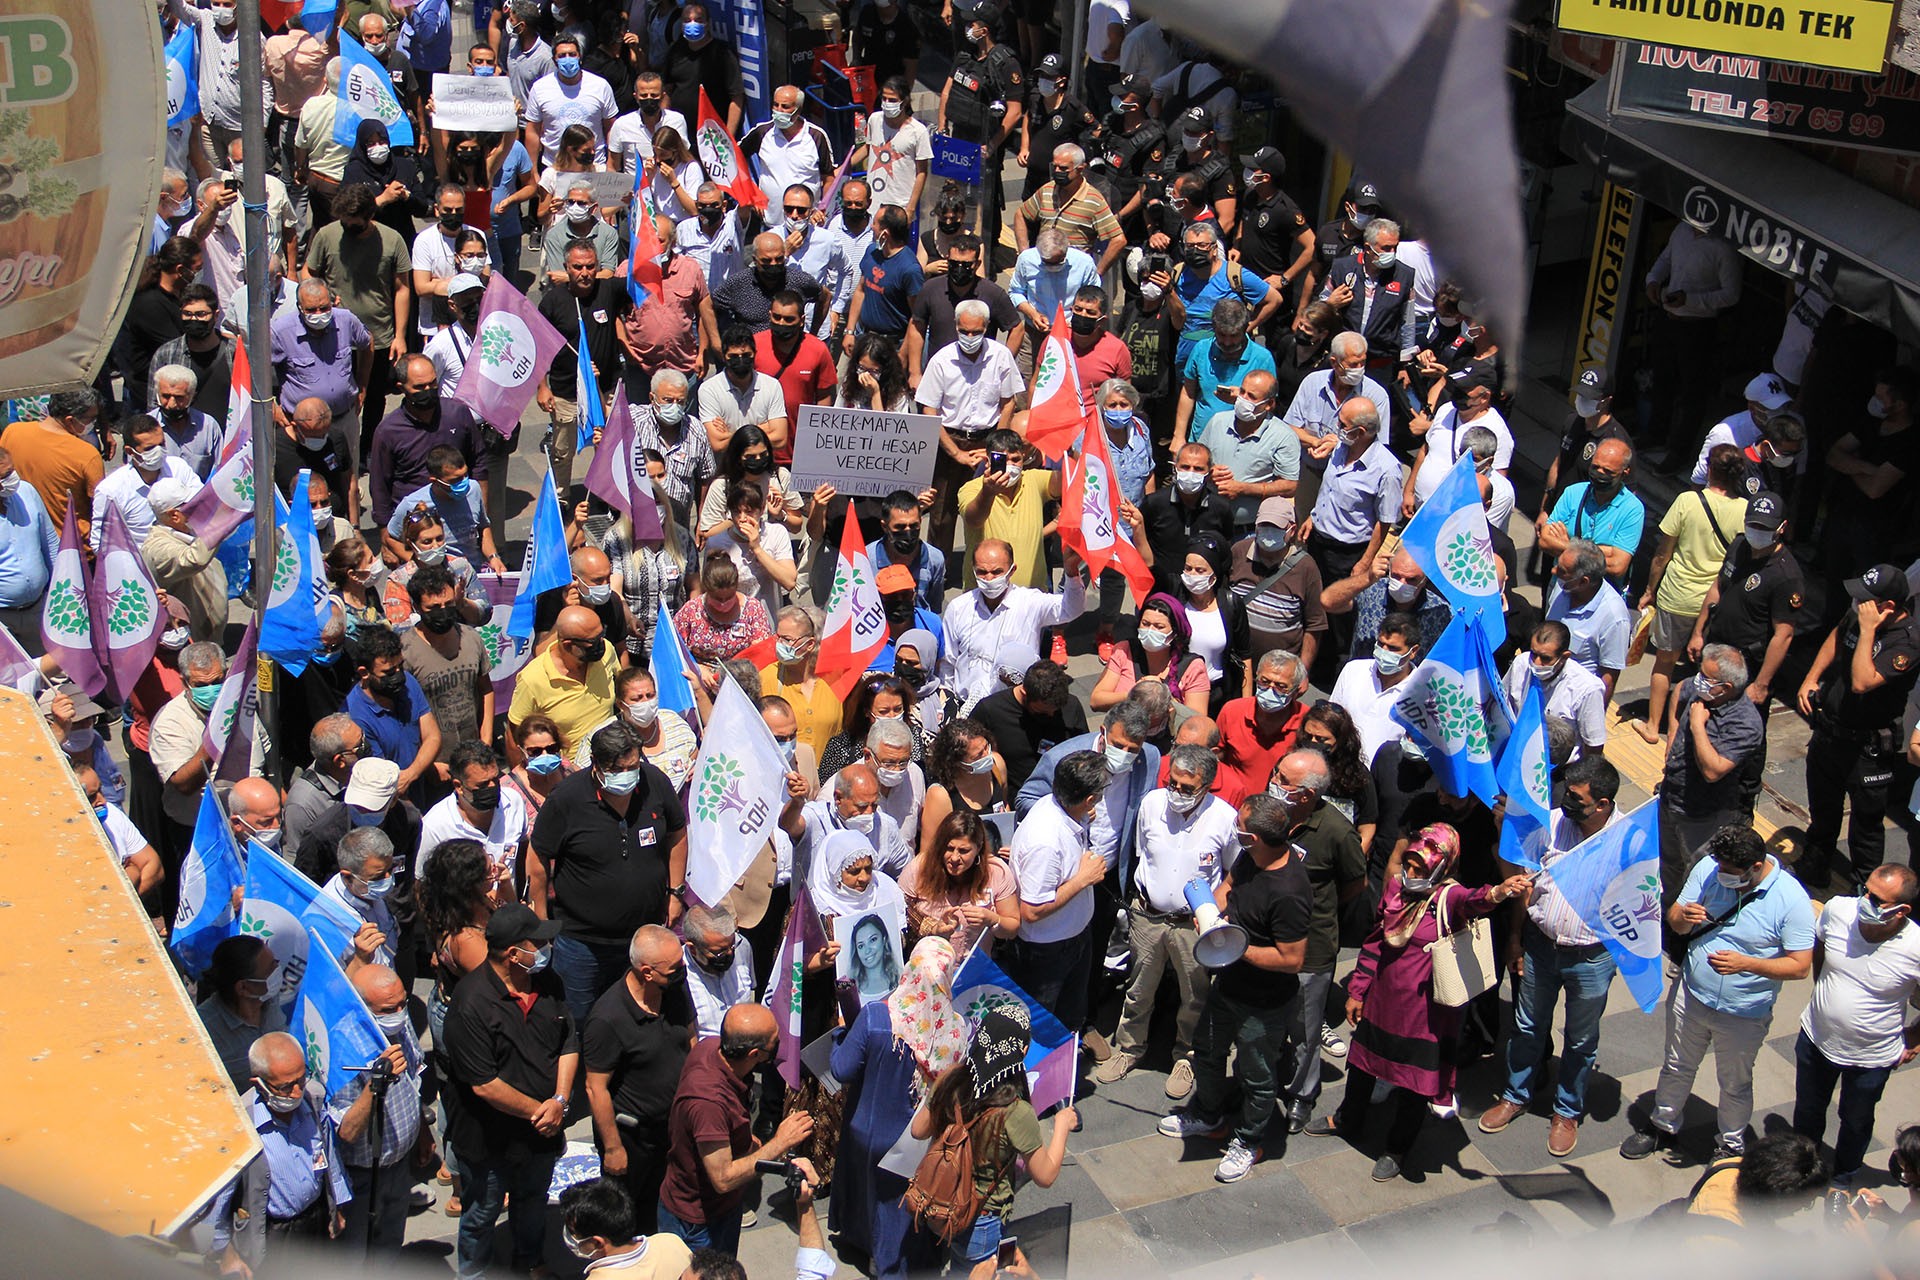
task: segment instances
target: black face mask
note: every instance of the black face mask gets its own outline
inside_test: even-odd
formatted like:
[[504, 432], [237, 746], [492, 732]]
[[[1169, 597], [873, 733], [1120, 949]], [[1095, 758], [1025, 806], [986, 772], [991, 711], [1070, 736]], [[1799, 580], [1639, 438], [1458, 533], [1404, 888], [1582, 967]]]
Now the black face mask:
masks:
[[458, 211], [452, 212], [443, 212], [438, 215], [438, 224], [445, 232], [457, 232], [462, 227], [464, 220], [463, 212]]
[[761, 456], [753, 458], [743, 458], [741, 465], [744, 472], [748, 474], [763, 474], [771, 471], [773, 464], [772, 456]]
[[421, 625], [427, 630], [435, 634], [445, 634], [451, 631], [457, 623], [457, 619], [454, 607], [449, 604], [427, 608], [421, 612]]
[[1075, 313], [1070, 316], [1070, 324], [1073, 332], [1083, 336], [1090, 335], [1098, 332], [1103, 322], [1098, 318]]
[[724, 210], [697, 209], [697, 215], [702, 226], [710, 231], [718, 225], [724, 215]]
[[954, 235], [960, 233], [965, 227], [964, 219], [950, 220], [941, 219], [937, 225], [941, 232], [948, 235]]
[[738, 377], [746, 377], [754, 371], [755, 359], [751, 354], [736, 354], [725, 357], [725, 367], [728, 373]]
[[498, 808], [501, 800], [501, 787], [497, 781], [472, 788], [467, 794], [467, 803], [473, 809], [480, 812], [492, 812]]
[[176, 408], [168, 407], [162, 409], [163, 417], [172, 422], [184, 422], [189, 417], [190, 407], [182, 407]]
[[975, 283], [978, 277], [978, 264], [974, 262], [950, 262], [948, 270], [949, 280], [955, 285], [965, 288]]
[[895, 625], [904, 625], [911, 624], [915, 617], [915, 605], [913, 596], [903, 596], [897, 600], [887, 600], [883, 598], [883, 610], [888, 622]]
[[404, 399], [406, 407], [418, 413], [430, 413], [436, 406], [439, 398], [437, 390], [430, 388], [407, 392]]
[[896, 555], [903, 558], [913, 557], [920, 544], [921, 538], [918, 529], [892, 530], [888, 535], [889, 549]]
[[774, 268], [755, 266], [754, 273], [755, 279], [762, 287], [771, 290], [784, 287], [788, 276], [787, 268], [783, 265]]
[[802, 333], [802, 327], [799, 323], [789, 324], [774, 323], [770, 327], [772, 335], [774, 341], [785, 344], [797, 341]]
[[841, 211], [841, 217], [844, 227], [857, 232], [866, 225], [870, 215], [869, 211], [865, 209], [852, 209], [843, 205]]
[[456, 158], [464, 163], [477, 163], [481, 157], [481, 151], [476, 147], [461, 147], [456, 150]]
[[896, 659], [894, 674], [904, 683], [916, 690], [920, 689], [927, 679], [926, 672], [916, 663], [906, 662]]
[[1612, 496], [1618, 492], [1623, 482], [1620, 478], [1610, 478], [1605, 480], [1589, 477], [1590, 490], [1596, 497], [1610, 500]]
[[1183, 260], [1185, 264], [1196, 269], [1205, 269], [1211, 265], [1212, 255], [1210, 249], [1200, 248], [1188, 248], [1183, 251]]
[[214, 322], [210, 319], [184, 319], [182, 323], [183, 334], [188, 340], [198, 341], [206, 339], [212, 335], [214, 328]]
[[370, 690], [377, 694], [388, 697], [397, 697], [406, 691], [406, 675], [404, 671], [395, 671], [379, 677], [370, 677], [368, 683]]
[[566, 642], [574, 654], [584, 663], [591, 664], [598, 662], [606, 652], [606, 641], [604, 636], [597, 636], [586, 642], [584, 650], [579, 647], [582, 642], [570, 641]]

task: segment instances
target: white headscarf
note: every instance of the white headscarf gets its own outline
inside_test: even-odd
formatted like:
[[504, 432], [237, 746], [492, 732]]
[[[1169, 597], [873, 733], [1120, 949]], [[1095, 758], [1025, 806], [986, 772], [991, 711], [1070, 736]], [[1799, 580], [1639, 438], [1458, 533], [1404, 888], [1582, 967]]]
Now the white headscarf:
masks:
[[849, 830], [833, 830], [812, 857], [808, 889], [814, 909], [823, 915], [844, 916], [887, 910], [890, 903], [898, 919], [904, 920], [904, 899], [894, 879], [876, 866], [869, 887], [863, 894], [843, 883], [842, 874], [847, 867], [862, 859], [875, 859], [875, 851], [865, 836]]

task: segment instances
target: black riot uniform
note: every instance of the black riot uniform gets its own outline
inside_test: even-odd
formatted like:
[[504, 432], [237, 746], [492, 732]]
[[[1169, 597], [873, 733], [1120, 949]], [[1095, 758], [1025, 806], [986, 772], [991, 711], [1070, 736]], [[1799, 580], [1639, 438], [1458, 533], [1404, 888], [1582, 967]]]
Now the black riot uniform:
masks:
[[[981, 144], [989, 149], [983, 159], [980, 189], [982, 240], [990, 247], [998, 244], [1003, 201], [1000, 179], [1005, 147], [995, 148], [991, 145], [1001, 129], [1010, 104], [1023, 103], [1027, 78], [1013, 49], [990, 40], [984, 51], [963, 38], [953, 67], [946, 105], [947, 134], [957, 139]], [[992, 27], [996, 7], [985, 5], [966, 10], [961, 30], [976, 20]], [[990, 264], [982, 270], [991, 273]]]

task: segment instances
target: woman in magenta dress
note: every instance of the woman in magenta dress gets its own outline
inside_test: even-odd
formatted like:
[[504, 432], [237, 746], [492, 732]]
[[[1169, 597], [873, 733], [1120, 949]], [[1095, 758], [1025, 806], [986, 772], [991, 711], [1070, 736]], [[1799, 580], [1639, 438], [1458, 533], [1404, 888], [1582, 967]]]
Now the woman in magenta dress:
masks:
[[1532, 881], [1524, 874], [1484, 888], [1466, 889], [1451, 878], [1461, 845], [1457, 831], [1444, 823], [1422, 828], [1405, 851], [1399, 878], [1386, 887], [1380, 917], [1364, 945], [1348, 985], [1347, 1017], [1356, 1027], [1349, 1049], [1345, 1095], [1337, 1111], [1310, 1124], [1304, 1132], [1317, 1136], [1341, 1136], [1352, 1142], [1363, 1136], [1377, 1080], [1393, 1087], [1383, 1104], [1390, 1114], [1385, 1150], [1371, 1172], [1377, 1182], [1396, 1178], [1420, 1131], [1431, 1101], [1452, 1095], [1456, 1073], [1455, 1050], [1461, 1010], [1438, 1003], [1433, 994], [1433, 959], [1427, 948], [1441, 937], [1438, 914], [1442, 894], [1450, 931], [1457, 931], [1473, 918], [1489, 915], [1500, 904], [1528, 892]]

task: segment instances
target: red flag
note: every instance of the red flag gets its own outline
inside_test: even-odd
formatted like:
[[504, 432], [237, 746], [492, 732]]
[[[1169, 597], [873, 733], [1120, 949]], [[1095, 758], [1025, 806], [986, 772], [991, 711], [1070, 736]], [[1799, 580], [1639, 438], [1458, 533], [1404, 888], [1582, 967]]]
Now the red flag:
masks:
[[1088, 411], [1082, 400], [1076, 359], [1063, 309], [1058, 306], [1035, 363], [1026, 428], [1026, 438], [1050, 460], [1057, 460], [1066, 454], [1080, 432]]
[[827, 604], [826, 632], [822, 639], [817, 674], [830, 678], [828, 682], [842, 703], [885, 646], [888, 638], [884, 611], [875, 580], [874, 571], [855, 518], [853, 507], [849, 502], [842, 532], [839, 558]]
[[1082, 432], [1080, 452], [1068, 456], [1059, 527], [1063, 544], [1073, 549], [1086, 563], [1095, 578], [1107, 567], [1118, 569], [1132, 586], [1137, 603], [1152, 592], [1153, 578], [1138, 551], [1127, 538], [1119, 520], [1119, 498], [1105, 433], [1095, 420], [1089, 419]]
[[753, 177], [738, 146], [702, 88], [699, 94], [698, 118], [695, 127], [696, 153], [709, 179], [732, 195], [736, 201], [764, 211], [768, 205], [767, 197]]
[[665, 302], [664, 274], [658, 259], [663, 250], [653, 219], [651, 203], [645, 202], [634, 209], [631, 219], [629, 290], [637, 307], [644, 302], [637, 290], [643, 289], [657, 301]]
[[290, 18], [302, 12], [304, 0], [260, 0], [262, 18], [268, 28], [277, 31], [281, 29]]
[[770, 635], [741, 651], [735, 658], [751, 663], [757, 671], [777, 662], [777, 638]]

